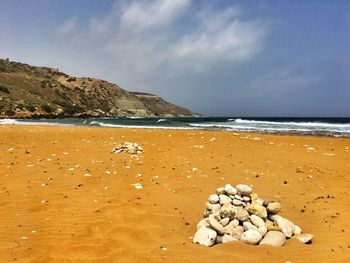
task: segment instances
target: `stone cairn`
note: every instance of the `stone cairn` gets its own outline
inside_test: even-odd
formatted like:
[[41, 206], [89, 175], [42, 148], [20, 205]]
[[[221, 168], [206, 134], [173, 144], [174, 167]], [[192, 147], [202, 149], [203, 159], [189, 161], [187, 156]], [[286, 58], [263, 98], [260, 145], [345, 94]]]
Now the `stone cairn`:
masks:
[[143, 148], [139, 145], [136, 143], [129, 142], [125, 142], [125, 143], [117, 145], [116, 148], [114, 148], [112, 152], [115, 153], [122, 153], [135, 154], [139, 154], [144, 152]]
[[257, 194], [252, 192], [252, 188], [249, 185], [239, 184], [235, 187], [228, 183], [225, 187], [218, 188], [215, 194], [210, 195], [207, 201], [203, 219], [199, 221], [193, 242], [209, 247], [215, 244], [224, 243], [231, 241], [241, 241], [248, 244], [255, 245], [269, 245], [277, 247], [283, 246], [287, 239], [294, 237], [304, 244], [310, 244], [313, 238], [313, 234], [302, 234], [301, 228], [289, 220], [279, 215], [277, 215], [281, 208], [281, 203], [274, 201], [266, 201], [259, 198]]

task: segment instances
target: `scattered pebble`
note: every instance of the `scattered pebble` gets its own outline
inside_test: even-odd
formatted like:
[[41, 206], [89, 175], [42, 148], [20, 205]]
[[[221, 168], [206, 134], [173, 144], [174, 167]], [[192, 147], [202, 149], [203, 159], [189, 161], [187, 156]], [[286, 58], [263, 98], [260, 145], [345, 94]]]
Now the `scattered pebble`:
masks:
[[138, 183], [134, 183], [136, 184], [130, 184], [133, 185], [135, 189], [142, 189], [143, 188], [142, 184]]

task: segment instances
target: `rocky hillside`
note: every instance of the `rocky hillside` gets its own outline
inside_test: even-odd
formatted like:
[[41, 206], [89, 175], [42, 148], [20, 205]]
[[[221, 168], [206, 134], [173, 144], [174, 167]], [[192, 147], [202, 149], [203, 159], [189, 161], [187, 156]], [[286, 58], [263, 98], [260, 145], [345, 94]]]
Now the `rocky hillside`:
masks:
[[151, 117], [160, 116], [164, 117], [183, 116], [197, 116], [189, 110], [174, 105], [167, 102], [158, 96], [150, 94], [129, 92], [121, 88], [117, 85], [101, 80], [90, 78], [79, 78], [70, 76], [59, 71], [60, 69], [44, 67], [36, 67], [21, 63], [9, 61], [8, 59], [0, 59], [0, 118], [29, 118], [48, 117], [52, 118], [71, 117], [111, 117], [128, 116]]
[[189, 110], [185, 108], [180, 107], [173, 104], [169, 103], [161, 98], [161, 97], [153, 94], [137, 92], [130, 92], [134, 95], [141, 101], [142, 101], [148, 110], [152, 112], [156, 112], [159, 116], [169, 117], [176, 116], [193, 116], [193, 113]]

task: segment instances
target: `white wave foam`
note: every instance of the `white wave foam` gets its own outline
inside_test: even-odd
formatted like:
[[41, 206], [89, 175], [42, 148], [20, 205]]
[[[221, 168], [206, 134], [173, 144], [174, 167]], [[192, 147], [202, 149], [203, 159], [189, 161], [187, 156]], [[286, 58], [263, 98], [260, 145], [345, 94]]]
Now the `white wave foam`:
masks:
[[284, 131], [285, 132], [293, 132], [291, 131], [300, 132], [333, 132], [346, 133], [350, 133], [350, 129], [336, 129], [336, 127], [333, 127], [333, 129], [317, 129], [314, 127], [306, 127], [308, 126], [301, 127], [303, 126], [294, 127], [286, 125], [283, 127], [279, 126], [279, 127], [268, 126], [270, 127], [256, 125], [254, 126], [246, 126], [234, 124], [224, 123], [206, 123], [208, 124], [200, 123], [202, 124], [194, 123], [190, 123], [189, 125], [194, 127], [211, 128], [228, 129], [232, 131], [235, 130], [257, 131], [263, 131], [261, 132], [267, 131], [280, 132]]
[[18, 124], [19, 122], [13, 119], [0, 119], [0, 124], [6, 124], [4, 125], [9, 124]]
[[[232, 130], [253, 130], [260, 131], [264, 130], [279, 131], [281, 130], [286, 131], [294, 130], [296, 129], [282, 128], [278, 128], [260, 127], [242, 126], [237, 125], [211, 124], [193, 124], [193, 123], [189, 126], [208, 128], [226, 128]], [[313, 129], [298, 129], [298, 131], [313, 131]]]
[[14, 119], [0, 119], [0, 125], [28, 125], [45, 126], [73, 126], [73, 124], [65, 124], [54, 122], [35, 121], [31, 121], [21, 120], [19, 121]]
[[346, 128], [350, 128], [350, 123], [340, 124], [332, 123], [312, 122], [291, 122], [265, 121], [249, 120], [237, 119], [233, 122], [237, 123], [254, 124], [259, 124], [278, 125], [290, 125], [301, 126], [320, 127], [333, 127]]
[[[96, 124], [102, 127], [119, 128], [127, 128], [146, 129], [163, 129], [168, 130], [166, 129], [173, 130], [193, 130], [193, 128], [191, 127], [176, 127], [170, 126], [172, 127], [166, 126], [157, 126], [139, 125], [129, 125], [115, 124], [111, 124], [98, 122], [94, 122], [94, 124]], [[197, 128], [200, 129], [202, 128]], [[91, 123], [92, 125], [92, 122]]]
[[102, 123], [103, 125], [103, 123], [95, 121], [90, 122], [91, 125], [97, 125], [101, 126]]
[[[0, 119], [0, 124], [35, 125], [60, 126], [76, 126], [80, 125], [87, 126], [96, 126], [114, 128], [150, 129], [187, 130], [194, 130], [217, 129], [229, 131], [255, 132], [268, 133], [291, 133], [314, 134], [322, 134], [335, 136], [338, 134], [340, 136], [350, 137], [350, 124], [340, 124], [318, 123], [314, 125], [315, 123], [304, 122], [297, 125], [293, 122], [281, 122], [259, 121], [236, 119], [234, 121], [218, 122], [187, 123], [182, 124], [185, 126], [168, 126], [164, 123], [159, 125], [155, 124], [152, 126], [144, 125], [116, 124], [108, 123], [108, 121], [104, 121], [92, 120], [94, 121], [85, 120], [81, 123], [59, 123], [59, 120], [54, 122], [8, 119]], [[163, 122], [167, 119], [160, 119], [154, 122]]]

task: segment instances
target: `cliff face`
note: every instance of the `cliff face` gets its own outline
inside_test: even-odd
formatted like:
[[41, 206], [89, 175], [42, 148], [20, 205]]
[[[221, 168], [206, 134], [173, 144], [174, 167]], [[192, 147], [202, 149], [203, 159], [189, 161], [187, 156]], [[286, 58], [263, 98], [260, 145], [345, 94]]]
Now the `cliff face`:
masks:
[[147, 99], [134, 93], [126, 91], [115, 84], [102, 80], [90, 78], [79, 78], [70, 76], [61, 72], [57, 69], [44, 67], [36, 67], [21, 63], [0, 59], [0, 118], [6, 118], [57, 117], [80, 117], [84, 116], [99, 117], [110, 117], [133, 116], [145, 117], [166, 116], [194, 116], [197, 115], [188, 110], [171, 104], [166, 102], [157, 96], [157, 102], [153, 99]]
[[134, 95], [140, 100], [143, 102], [147, 109], [154, 113], [158, 116], [170, 117], [175, 116], [198, 116], [189, 110], [185, 108], [177, 106], [166, 101], [159, 96], [153, 94], [137, 92], [130, 92]]

